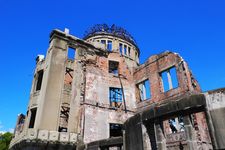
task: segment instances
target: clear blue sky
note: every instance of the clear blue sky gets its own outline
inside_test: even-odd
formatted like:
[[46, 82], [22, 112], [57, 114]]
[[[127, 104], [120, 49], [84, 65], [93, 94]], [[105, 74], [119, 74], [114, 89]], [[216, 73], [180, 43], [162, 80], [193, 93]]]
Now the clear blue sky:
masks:
[[66, 0], [62, 1], [56, 0], [24, 0], [20, 1], [16, 0], [0, 0], [0, 51], [0, 62], [1, 66], [0, 75], [0, 131], [9, 130], [15, 126], [17, 114], [21, 113], [26, 113], [33, 74], [35, 66], [35, 59], [38, 54], [45, 54], [48, 47], [49, 35], [52, 29], [57, 28], [63, 30], [65, 27], [70, 29], [70, 33], [82, 38], [84, 31], [91, 26], [98, 23], [116, 24], [125, 28], [134, 36], [141, 50], [141, 62], [143, 62], [150, 56], [166, 50], [170, 50], [179, 53], [188, 63], [204, 92], [205, 91], [218, 88], [225, 87], [225, 0], [138, 0], [134, 1], [130, 0], [115, 0], [111, 1], [99, 0]]

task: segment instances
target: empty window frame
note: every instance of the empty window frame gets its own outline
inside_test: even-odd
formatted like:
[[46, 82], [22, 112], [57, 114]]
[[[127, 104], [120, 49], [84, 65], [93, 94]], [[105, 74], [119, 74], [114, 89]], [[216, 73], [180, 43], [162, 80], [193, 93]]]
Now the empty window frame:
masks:
[[64, 80], [64, 88], [70, 90], [72, 89], [73, 73], [73, 70], [69, 68], [66, 68]]
[[182, 116], [178, 116], [180, 117], [172, 118], [168, 120], [171, 132], [171, 133], [175, 133], [184, 131], [185, 130], [184, 125], [184, 121]]
[[42, 70], [38, 71], [36, 75], [37, 75], [36, 81], [36, 85], [35, 90], [37, 91], [41, 90], [42, 82], [43, 78], [43, 74], [44, 72], [45, 71]]
[[146, 80], [144, 80], [144, 81], [137, 84], [138, 91], [139, 95], [140, 101], [143, 101], [151, 98], [150, 83], [148, 79]]
[[119, 62], [115, 61], [109, 61], [109, 73], [111, 73], [115, 75], [118, 75], [118, 72]]
[[34, 128], [36, 116], [37, 108], [34, 108], [30, 110], [31, 114], [29, 125], [29, 128]]
[[123, 44], [121, 43], [119, 43], [119, 48], [120, 54], [123, 54]]
[[75, 49], [70, 47], [68, 47], [67, 58], [71, 60], [74, 60], [75, 58]]
[[110, 130], [110, 137], [116, 137], [123, 136], [123, 130], [122, 132], [123, 127], [122, 124], [117, 124], [111, 123], [109, 124], [110, 128], [109, 126]]
[[124, 55], [127, 55], [127, 45], [124, 45]]
[[123, 101], [122, 94], [122, 90], [123, 89], [119, 88], [110, 87], [109, 90], [109, 94], [110, 106], [114, 107], [118, 107], [119, 108], [122, 104], [122, 99]]
[[131, 49], [132, 48], [128, 47], [128, 56], [132, 55], [131, 54]]
[[112, 41], [108, 40], [107, 43], [107, 49], [110, 51], [112, 51]]
[[103, 44], [106, 44], [106, 40], [101, 40], [102, 45]]
[[70, 108], [68, 103], [62, 103], [61, 108], [60, 115], [59, 126], [58, 131], [61, 132], [67, 132], [68, 123], [69, 115]]
[[161, 79], [162, 79], [163, 87], [163, 91], [165, 92], [178, 87], [178, 81], [177, 79], [176, 68], [174, 67], [171, 68], [166, 70], [160, 73]]

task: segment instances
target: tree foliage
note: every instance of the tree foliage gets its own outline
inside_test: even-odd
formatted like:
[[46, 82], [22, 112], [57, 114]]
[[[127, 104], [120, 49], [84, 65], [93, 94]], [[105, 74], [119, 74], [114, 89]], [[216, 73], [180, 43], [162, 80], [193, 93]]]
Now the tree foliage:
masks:
[[8, 150], [10, 142], [12, 138], [13, 134], [9, 132], [7, 132], [3, 134], [0, 134], [0, 150]]

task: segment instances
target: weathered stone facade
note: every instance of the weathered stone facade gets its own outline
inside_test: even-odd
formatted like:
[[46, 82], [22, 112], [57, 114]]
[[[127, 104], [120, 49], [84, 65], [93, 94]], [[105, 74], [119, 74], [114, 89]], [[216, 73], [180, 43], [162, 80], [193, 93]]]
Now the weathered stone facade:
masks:
[[[225, 94], [224, 89], [202, 93], [199, 85], [189, 68], [186, 62], [177, 54], [169, 51], [156, 55], [151, 56], [144, 64], [139, 65], [139, 58], [140, 52], [138, 46], [130, 35], [124, 30], [119, 29], [114, 26], [110, 28], [101, 26], [100, 30], [88, 34], [83, 40], [69, 34], [68, 31], [53, 30], [50, 36], [50, 43], [45, 60], [42, 56], [38, 56], [36, 60], [36, 67], [30, 97], [27, 114], [25, 115], [19, 115], [15, 131], [15, 136], [11, 142], [10, 148], [15, 150], [20, 149], [75, 149], [79, 150], [90, 149], [90, 150], [107, 149], [144, 150], [151, 149], [210, 149], [214, 148], [218, 149], [225, 148], [225, 144], [224, 119], [223, 120]], [[70, 59], [70, 51], [71, 47], [75, 53]]]

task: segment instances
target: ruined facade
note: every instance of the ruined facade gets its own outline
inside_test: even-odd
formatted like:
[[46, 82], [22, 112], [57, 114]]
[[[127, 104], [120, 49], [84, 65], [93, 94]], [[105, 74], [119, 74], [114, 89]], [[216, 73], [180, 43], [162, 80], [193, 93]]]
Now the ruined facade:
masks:
[[187, 63], [177, 54], [169, 51], [156, 55], [151, 56], [144, 64], [139, 64], [139, 59], [140, 51], [133, 37], [125, 30], [116, 26], [98, 25], [91, 28], [82, 40], [72, 35], [67, 31], [53, 30], [50, 36], [49, 47], [45, 58], [40, 54], [36, 60], [36, 67], [30, 95], [30, 99], [26, 115], [21, 114], [18, 117], [13, 140], [11, 142], [10, 149], [20, 150], [21, 149], [73, 149], [82, 150], [86, 149], [95, 150], [101, 149], [105, 150], [112, 149], [140, 150], [157, 149], [200, 149], [225, 148], [225, 140], [224, 121], [223, 117], [225, 104], [223, 101], [225, 96], [225, 90], [221, 89], [205, 93], [201, 93], [201, 88], [188, 67]]

